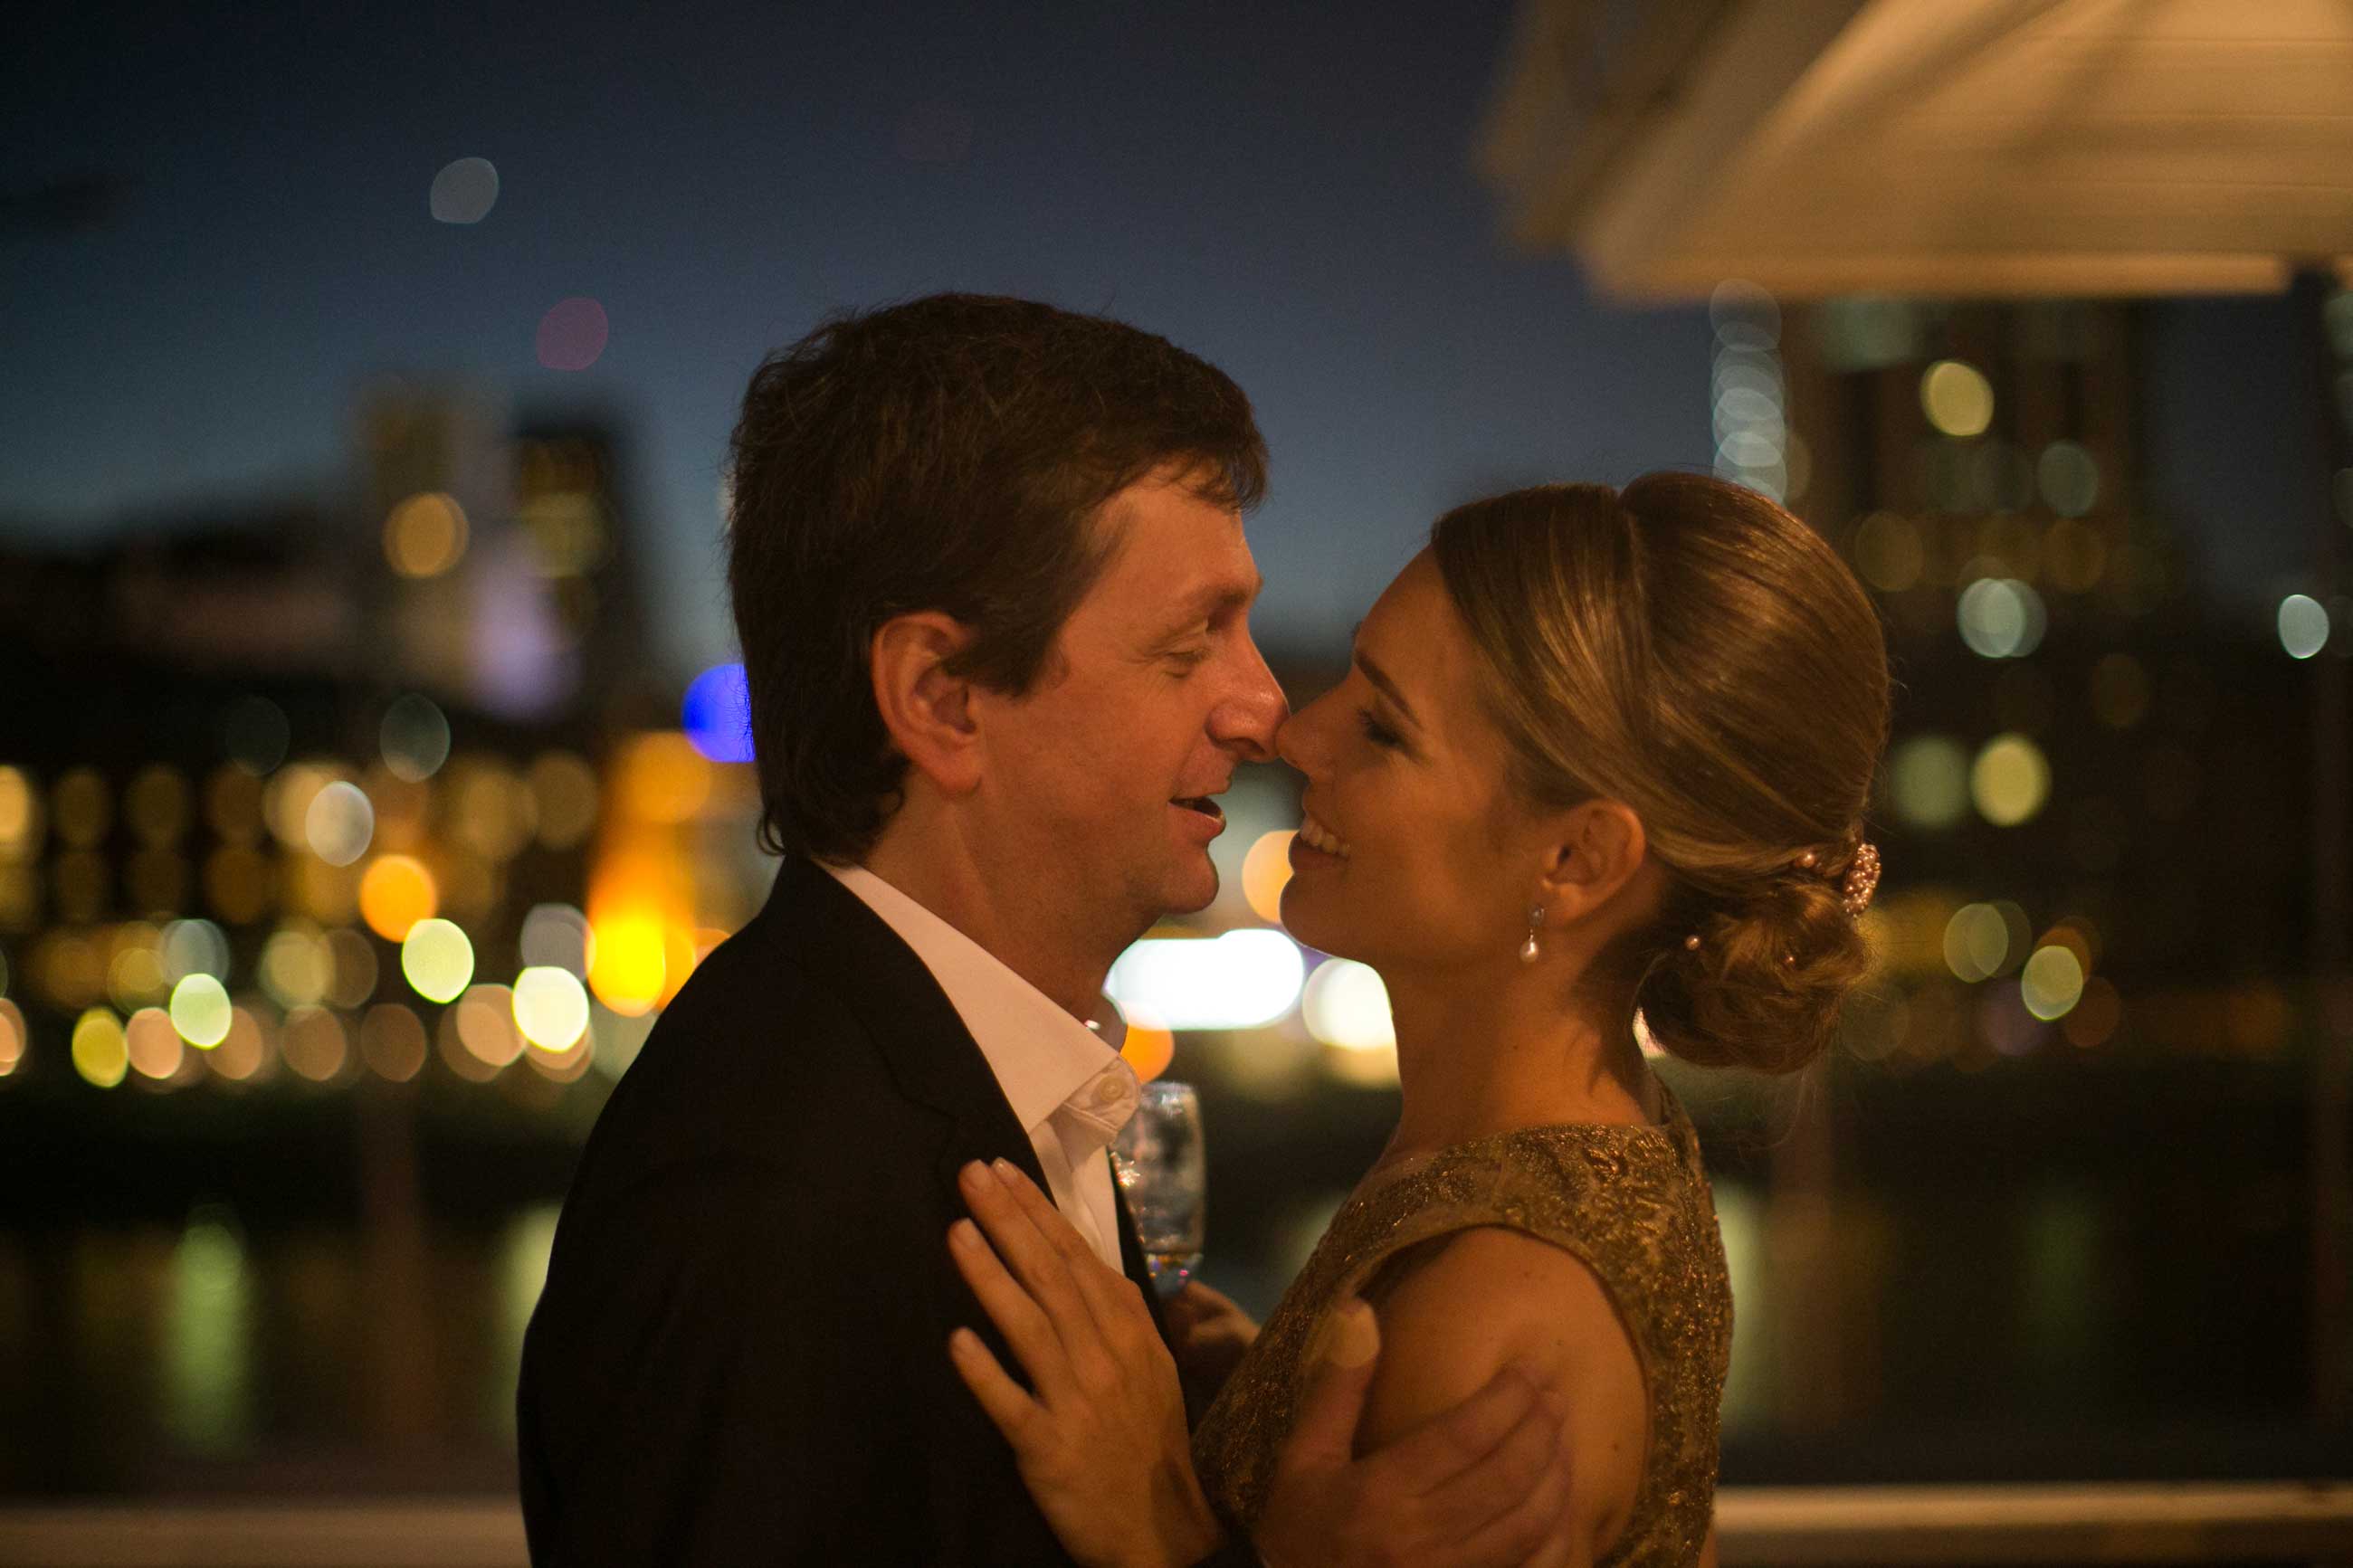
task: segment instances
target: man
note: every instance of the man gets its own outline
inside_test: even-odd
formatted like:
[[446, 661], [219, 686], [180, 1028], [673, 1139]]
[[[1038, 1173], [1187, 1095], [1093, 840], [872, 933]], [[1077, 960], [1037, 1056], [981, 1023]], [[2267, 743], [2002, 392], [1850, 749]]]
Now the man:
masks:
[[[734, 435], [730, 580], [748, 677], [765, 843], [786, 857], [764, 911], [709, 957], [671, 1004], [602, 1115], [575, 1177], [525, 1349], [518, 1412], [524, 1512], [535, 1563], [1068, 1563], [946, 1349], [961, 1324], [1012, 1364], [947, 1252], [963, 1165], [1002, 1156], [1031, 1176], [1103, 1260], [1151, 1293], [1105, 1152], [1136, 1100], [1134, 1075], [1089, 1027], [1109, 963], [1160, 915], [1204, 907], [1218, 886], [1207, 852], [1235, 764], [1267, 758], [1286, 705], [1246, 626], [1258, 582], [1240, 519], [1263, 489], [1264, 448], [1241, 391], [1212, 366], [1132, 327], [1011, 300], [943, 295], [829, 323], [759, 368]], [[1550, 1450], [1552, 1415], [1508, 1385], [1473, 1401], [1416, 1448], [1352, 1458], [1347, 1394], [1312, 1424], [1255, 1544], [1281, 1563], [1352, 1561], [1349, 1531], [1394, 1554], [1465, 1506], [1503, 1515], [1530, 1491], [1526, 1470], [1482, 1455]], [[1219, 1561], [1253, 1562], [1250, 1542], [1228, 1542]]]

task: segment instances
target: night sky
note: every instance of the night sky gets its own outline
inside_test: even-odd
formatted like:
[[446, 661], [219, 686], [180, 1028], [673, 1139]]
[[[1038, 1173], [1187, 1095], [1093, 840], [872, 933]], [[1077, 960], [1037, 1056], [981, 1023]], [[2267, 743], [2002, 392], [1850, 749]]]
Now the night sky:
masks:
[[[737, 397], [757, 359], [833, 310], [954, 288], [1017, 293], [1123, 316], [1205, 354], [1234, 374], [1255, 399], [1273, 455], [1273, 488], [1252, 534], [1269, 584], [1258, 627], [1279, 648], [1335, 645], [1446, 504], [1539, 478], [1624, 479], [1648, 468], [1709, 461], [1709, 331], [1701, 310], [1632, 310], [1595, 302], [1570, 258], [1514, 254], [1472, 155], [1508, 29], [1509, 5], [1184, 4], [533, 8], [493, 20], [437, 8], [241, 7], [56, 8], [47, 21], [12, 20], [0, 79], [0, 192], [98, 175], [115, 196], [94, 224], [39, 224], [16, 202], [0, 249], [0, 535], [77, 539], [195, 507], [349, 493], [353, 398], [366, 377], [389, 371], [467, 380], [526, 412], [602, 411], [627, 429], [663, 648], [682, 671], [727, 651], [717, 564], [719, 462]], [[2276, 432], [2297, 424], [2294, 390], [2261, 368], [2294, 326], [2276, 301], [2163, 307], [2147, 335], [2152, 503], [2197, 530], [2216, 585], [2252, 614], [2309, 558], [2306, 471]], [[551, 305], [586, 294], [607, 311], [609, 344], [585, 372], [542, 369], [533, 333]], [[479, 225], [437, 223], [427, 201], [437, 171], [469, 155], [496, 165], [501, 195]]]

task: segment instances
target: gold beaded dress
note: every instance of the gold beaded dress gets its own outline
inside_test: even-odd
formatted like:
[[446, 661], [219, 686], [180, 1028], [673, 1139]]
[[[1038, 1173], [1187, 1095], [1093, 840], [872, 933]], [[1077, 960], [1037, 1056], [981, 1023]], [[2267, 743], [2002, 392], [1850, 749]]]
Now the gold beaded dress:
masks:
[[1195, 1433], [1195, 1466], [1211, 1503], [1246, 1530], [1258, 1521], [1276, 1459], [1312, 1370], [1306, 1359], [1332, 1307], [1354, 1294], [1377, 1299], [1383, 1267], [1418, 1245], [1468, 1227], [1499, 1226], [1529, 1234], [1570, 1251], [1592, 1271], [1617, 1307], [1643, 1372], [1649, 1407], [1649, 1441], [1634, 1506], [1623, 1531], [1595, 1568], [1694, 1563], [1709, 1531], [1718, 1458], [1719, 1405], [1729, 1361], [1732, 1307], [1725, 1258], [1695, 1131], [1681, 1106], [1661, 1084], [1664, 1115], [1660, 1125], [1566, 1124], [1515, 1130], [1450, 1147], [1372, 1173], [1341, 1209]]

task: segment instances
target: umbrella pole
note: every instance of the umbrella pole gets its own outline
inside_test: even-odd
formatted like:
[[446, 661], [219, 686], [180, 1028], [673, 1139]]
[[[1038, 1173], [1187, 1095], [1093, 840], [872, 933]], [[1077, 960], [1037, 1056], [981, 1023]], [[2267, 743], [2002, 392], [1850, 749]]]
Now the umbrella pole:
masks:
[[[2316, 1424], [2333, 1426], [2344, 1422], [2353, 1405], [2353, 1357], [2348, 1357], [2348, 1276], [2353, 1274], [2353, 1171], [2348, 1170], [2348, 1138], [2353, 1138], [2353, 662], [2345, 650], [2353, 628], [2338, 625], [2315, 661], [2312, 954], [2316, 1000], [2310, 1126], [2314, 1205], [2312, 1225], [2312, 1414]], [[2306, 335], [2320, 427], [2323, 497], [2315, 563], [2316, 594], [2336, 616], [2343, 616], [2348, 517], [2338, 512], [2337, 472], [2353, 466], [2347, 436], [2353, 418], [2353, 389], [2339, 395], [2338, 373], [2353, 374], [2353, 355], [2341, 358], [2333, 347], [2326, 311], [2337, 283], [2330, 273], [2315, 268], [2300, 271], [2292, 287], [2299, 330]]]

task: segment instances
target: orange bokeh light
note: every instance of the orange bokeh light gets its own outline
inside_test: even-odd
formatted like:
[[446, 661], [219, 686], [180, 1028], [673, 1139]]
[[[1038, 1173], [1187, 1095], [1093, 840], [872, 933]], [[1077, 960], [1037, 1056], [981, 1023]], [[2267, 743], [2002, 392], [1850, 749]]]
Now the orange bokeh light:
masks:
[[1149, 1082], [1166, 1070], [1173, 1058], [1175, 1042], [1173, 1033], [1166, 1029], [1140, 1024], [1130, 1024], [1119, 1052], [1141, 1081]]
[[417, 923], [438, 913], [438, 893], [433, 875], [420, 861], [406, 855], [381, 856], [368, 866], [359, 888], [359, 910], [369, 928], [388, 942], [403, 942]]
[[1271, 924], [1280, 922], [1280, 898], [1293, 872], [1287, 854], [1295, 832], [1286, 830], [1265, 833], [1253, 842], [1243, 861], [1242, 879], [1244, 896], [1253, 912]]

